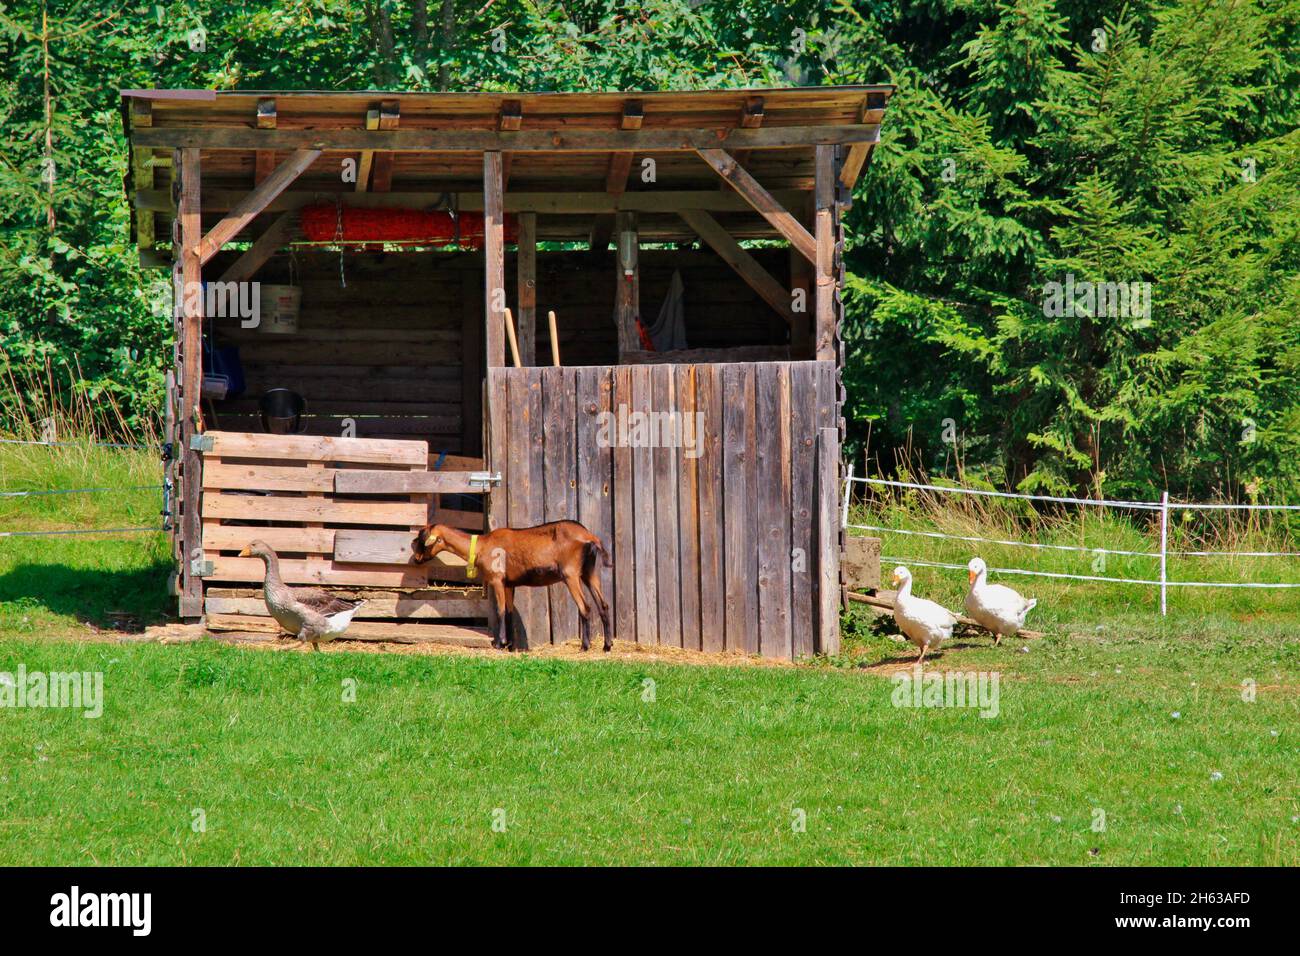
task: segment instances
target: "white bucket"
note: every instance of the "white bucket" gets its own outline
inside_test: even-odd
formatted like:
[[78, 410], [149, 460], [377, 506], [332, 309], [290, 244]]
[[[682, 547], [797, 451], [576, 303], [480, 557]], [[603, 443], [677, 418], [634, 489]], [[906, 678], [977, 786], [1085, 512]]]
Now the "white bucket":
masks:
[[301, 287], [289, 285], [260, 284], [260, 321], [258, 327], [260, 332], [273, 334], [289, 334], [297, 332], [302, 292]]

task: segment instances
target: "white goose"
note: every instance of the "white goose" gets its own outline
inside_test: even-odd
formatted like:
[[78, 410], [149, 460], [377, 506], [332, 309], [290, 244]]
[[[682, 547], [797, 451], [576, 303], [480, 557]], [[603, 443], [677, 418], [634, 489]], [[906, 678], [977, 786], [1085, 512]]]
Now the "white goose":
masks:
[[921, 650], [917, 663], [922, 663], [926, 654], [930, 649], [938, 649], [943, 642], [951, 638], [957, 618], [945, 608], [934, 602], [911, 595], [912, 575], [906, 567], [895, 567], [892, 577], [894, 584], [898, 589], [894, 605], [894, 617], [904, 635]]
[[968, 563], [968, 573], [970, 588], [964, 600], [966, 613], [979, 624], [993, 633], [996, 646], [1003, 636], [1014, 637], [1023, 626], [1028, 612], [1036, 606], [1036, 599], [1026, 599], [1013, 589], [1003, 585], [986, 583], [987, 566], [981, 558], [975, 557]]

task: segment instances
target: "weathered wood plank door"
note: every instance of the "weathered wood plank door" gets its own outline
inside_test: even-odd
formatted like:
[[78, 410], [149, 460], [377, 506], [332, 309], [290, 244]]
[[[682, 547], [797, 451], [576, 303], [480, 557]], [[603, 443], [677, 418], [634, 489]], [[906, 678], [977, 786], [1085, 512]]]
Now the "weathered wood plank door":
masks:
[[[614, 567], [600, 569], [603, 590], [611, 606], [616, 639], [708, 651], [730, 650], [788, 659], [837, 649], [838, 579], [838, 475], [818, 460], [839, 463], [839, 448], [821, 448], [835, 438], [835, 365], [829, 361], [690, 365], [488, 369], [488, 469], [503, 477], [490, 496], [488, 527], [525, 527], [566, 518], [580, 521], [607, 545]], [[516, 591], [517, 639], [528, 646], [577, 640], [579, 621], [564, 586]]]

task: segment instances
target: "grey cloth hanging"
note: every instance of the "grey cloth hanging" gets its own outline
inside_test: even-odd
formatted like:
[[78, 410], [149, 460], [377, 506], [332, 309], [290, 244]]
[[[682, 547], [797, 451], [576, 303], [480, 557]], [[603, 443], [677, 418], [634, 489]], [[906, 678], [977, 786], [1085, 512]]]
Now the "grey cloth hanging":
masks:
[[679, 270], [675, 270], [671, 278], [668, 291], [657, 318], [652, 326], [647, 329], [656, 351], [661, 352], [688, 348], [685, 330], [684, 301], [684, 287]]

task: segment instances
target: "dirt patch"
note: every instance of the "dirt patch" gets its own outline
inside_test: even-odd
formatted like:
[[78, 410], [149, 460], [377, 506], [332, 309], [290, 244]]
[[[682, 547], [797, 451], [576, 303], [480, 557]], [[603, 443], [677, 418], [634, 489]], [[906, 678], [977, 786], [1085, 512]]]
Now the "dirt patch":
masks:
[[[548, 645], [512, 656], [597, 662], [605, 661], [739, 667], [805, 667], [809, 665], [729, 652], [704, 652], [665, 646], [648, 646], [616, 640], [612, 652], [602, 652], [597, 642], [590, 651], [583, 652], [577, 640], [560, 645]], [[258, 650], [305, 653], [311, 653], [310, 647], [294, 640], [261, 633], [225, 632], [212, 634], [201, 626], [174, 623], [149, 627], [142, 634], [91, 628], [63, 639], [95, 643], [155, 643], [167, 645], [195, 643], [206, 640], [213, 640]], [[508, 652], [485, 648], [471, 648], [439, 643], [408, 643], [339, 640], [320, 646], [323, 653], [377, 653], [431, 656], [505, 657]]]

